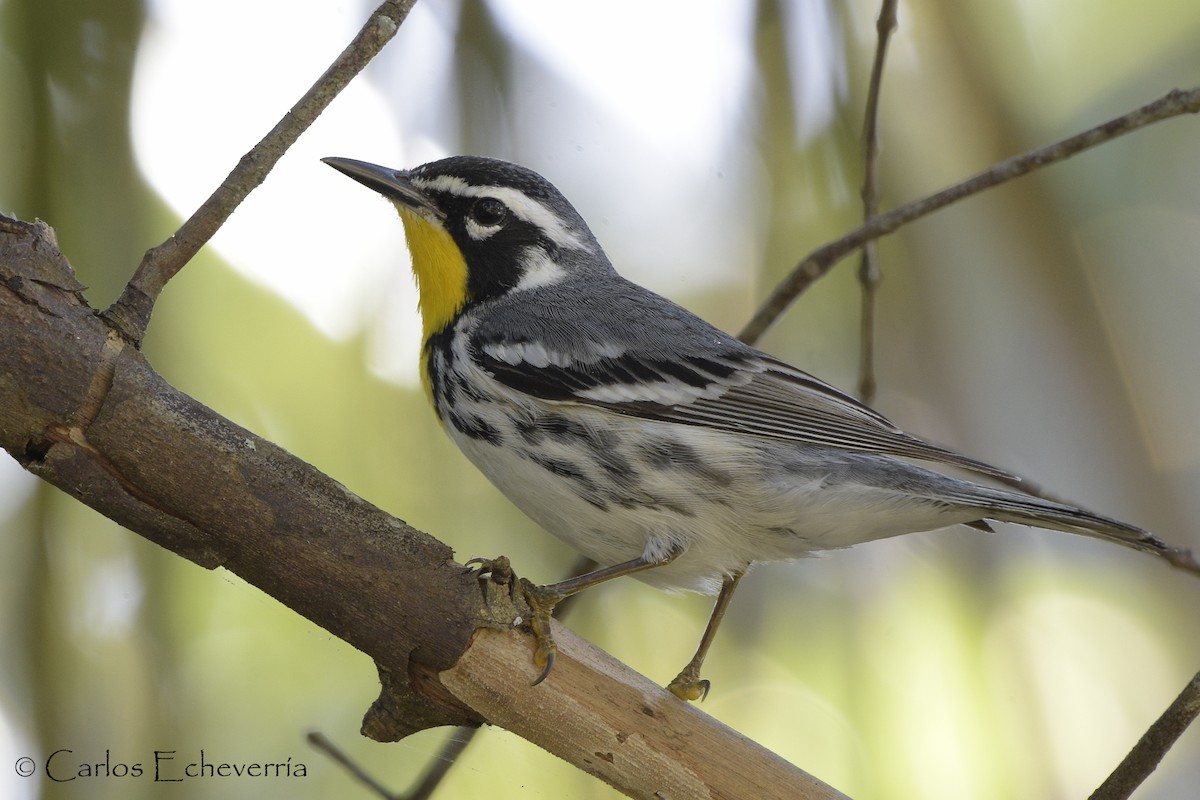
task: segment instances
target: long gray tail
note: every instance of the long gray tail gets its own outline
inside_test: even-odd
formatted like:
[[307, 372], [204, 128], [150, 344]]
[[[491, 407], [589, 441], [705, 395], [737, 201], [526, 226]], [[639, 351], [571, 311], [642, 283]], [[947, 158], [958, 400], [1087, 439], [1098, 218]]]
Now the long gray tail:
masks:
[[1170, 553], [1174, 550], [1153, 534], [1138, 527], [1073, 506], [1011, 491], [975, 485], [974, 490], [952, 500], [981, 509], [986, 519], [1017, 523], [1078, 534], [1109, 541], [1132, 548], [1160, 555]]

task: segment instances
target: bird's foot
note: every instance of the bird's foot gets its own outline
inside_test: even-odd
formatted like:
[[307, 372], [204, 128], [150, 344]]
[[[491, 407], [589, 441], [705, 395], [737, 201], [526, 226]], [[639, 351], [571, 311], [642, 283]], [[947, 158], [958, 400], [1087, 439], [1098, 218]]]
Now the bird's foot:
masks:
[[689, 701], [703, 700], [707, 697], [711, 684], [709, 680], [699, 678], [700, 664], [693, 660], [668, 684], [667, 689], [682, 700]]
[[517, 579], [508, 557], [502, 555], [493, 559], [483, 558], [473, 558], [464, 563], [468, 572], [473, 572], [479, 584], [486, 605], [488, 599], [488, 584], [494, 584], [505, 588], [511, 600], [515, 600]]
[[555, 606], [570, 594], [559, 591], [554, 586], [539, 586], [523, 578], [519, 580], [519, 588], [531, 612], [529, 623], [537, 644], [534, 654], [534, 663], [543, 669], [531, 685], [536, 686], [548, 677], [553, 667], [557, 650], [551, 631], [551, 619]]

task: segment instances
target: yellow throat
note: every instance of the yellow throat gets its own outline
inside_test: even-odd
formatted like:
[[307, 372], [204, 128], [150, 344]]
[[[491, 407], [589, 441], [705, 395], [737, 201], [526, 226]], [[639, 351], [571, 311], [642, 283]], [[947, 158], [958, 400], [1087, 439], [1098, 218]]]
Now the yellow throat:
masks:
[[426, 365], [428, 354], [426, 347], [431, 336], [447, 327], [467, 303], [467, 266], [459, 249], [449, 234], [440, 226], [428, 220], [404, 204], [396, 203], [404, 228], [419, 294], [419, 308], [423, 324], [422, 339], [421, 378], [428, 397], [433, 398]]

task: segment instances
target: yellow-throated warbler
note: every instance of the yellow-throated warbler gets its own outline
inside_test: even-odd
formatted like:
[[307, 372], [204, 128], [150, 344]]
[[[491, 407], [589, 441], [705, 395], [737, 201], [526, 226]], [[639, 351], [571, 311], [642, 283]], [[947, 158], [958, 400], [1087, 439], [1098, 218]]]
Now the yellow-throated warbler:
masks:
[[423, 325], [422, 376], [433, 405], [449, 437], [506, 496], [536, 522], [603, 566], [593, 573], [544, 587], [521, 580], [546, 676], [554, 657], [548, 617], [558, 600], [603, 580], [630, 573], [657, 587], [722, 592], [696, 656], [669, 686], [677, 695], [694, 700], [708, 691], [699, 676], [702, 660], [738, 579], [753, 562], [792, 560], [817, 551], [961, 523], [987, 529], [986, 519], [1015, 522], [1090, 536], [1157, 553], [1167, 547], [1147, 531], [1071, 506], [946, 476], [909, 462], [916, 459], [1003, 477], [1004, 471], [902, 432], [881, 415], [821, 381], [743, 343], [677, 305], [619, 276], [581, 216], [549, 182], [525, 167], [487, 158], [458, 156], [401, 171], [340, 157], [324, 162], [389, 198], [400, 212], [419, 289]]

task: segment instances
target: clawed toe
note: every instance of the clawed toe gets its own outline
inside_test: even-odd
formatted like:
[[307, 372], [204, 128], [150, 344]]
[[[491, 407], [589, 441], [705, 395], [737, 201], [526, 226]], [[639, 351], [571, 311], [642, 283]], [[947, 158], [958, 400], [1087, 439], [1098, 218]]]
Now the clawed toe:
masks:
[[473, 558], [465, 562], [466, 570], [475, 574], [486, 604], [488, 600], [488, 585], [493, 584], [505, 587], [510, 599], [515, 601], [517, 580], [508, 557], [502, 555], [493, 559], [483, 558]]
[[490, 584], [505, 587], [510, 599], [515, 602], [519, 590], [530, 610], [528, 624], [537, 642], [533, 661], [542, 670], [531, 685], [538, 685], [549, 676], [554, 666], [557, 649], [551, 633], [551, 619], [555, 606], [568, 595], [555, 590], [554, 586], [539, 586], [523, 578], [518, 578], [513, 570], [509, 559], [503, 555], [495, 558], [473, 558], [465, 562], [466, 571], [475, 575], [483, 595], [484, 603], [488, 602]]
[[711, 687], [711, 682], [705, 679], [701, 679], [696, 675], [691, 673], [686, 667], [667, 687], [670, 692], [681, 699], [687, 701], [704, 701]]
[[[549, 676], [554, 666], [557, 649], [552, 640], [546, 643], [547, 648], [544, 654], [544, 665], [539, 675], [530, 685], [537, 686]], [[541, 654], [543, 647], [539, 641], [538, 653], [535, 654], [535, 663], [537, 663], [539, 654]]]
[[555, 606], [568, 595], [555, 590], [553, 586], [538, 586], [525, 579], [519, 579], [519, 586], [522, 594], [531, 611], [530, 627], [536, 640], [537, 646], [534, 655], [535, 664], [542, 667], [542, 671], [531, 685], [538, 685], [548, 677], [554, 665], [557, 648], [552, 636], [551, 619]]
[[[553, 640], [551, 618], [555, 607], [562, 601], [587, 588], [612, 579], [665, 565], [683, 553], [683, 548], [676, 548], [667, 553], [653, 556], [643, 555], [627, 561], [575, 575], [557, 583], [548, 585], [536, 585], [524, 578], [517, 578], [508, 559], [502, 556], [493, 559], [473, 558], [467, 562], [468, 567], [475, 572], [486, 602], [489, 582], [507, 586], [510, 597], [515, 600], [518, 589], [529, 608], [529, 626], [536, 640], [534, 662], [542, 670], [532, 685], [541, 684], [550, 674], [554, 665], [557, 649]], [[695, 687], [685, 690], [699, 697], [707, 693], [707, 683], [695, 680]]]

